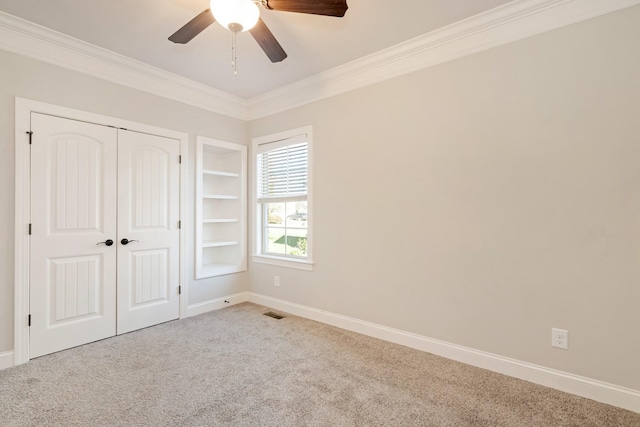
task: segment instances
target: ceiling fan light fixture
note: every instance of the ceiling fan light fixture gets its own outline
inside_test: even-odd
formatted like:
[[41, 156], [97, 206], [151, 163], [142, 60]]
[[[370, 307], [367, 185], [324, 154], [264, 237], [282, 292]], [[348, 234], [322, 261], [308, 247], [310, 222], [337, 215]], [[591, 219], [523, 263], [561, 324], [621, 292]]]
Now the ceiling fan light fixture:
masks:
[[258, 21], [260, 14], [258, 5], [251, 0], [210, 0], [210, 8], [212, 13], [216, 20], [224, 27], [235, 33], [249, 30], [255, 26]]

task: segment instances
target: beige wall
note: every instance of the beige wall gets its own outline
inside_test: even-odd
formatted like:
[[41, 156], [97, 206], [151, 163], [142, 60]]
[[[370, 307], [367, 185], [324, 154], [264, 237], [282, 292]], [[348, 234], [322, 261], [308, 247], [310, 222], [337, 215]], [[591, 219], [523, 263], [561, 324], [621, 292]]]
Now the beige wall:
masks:
[[[640, 333], [640, 133], [640, 7], [635, 7], [250, 123], [253, 137], [310, 124], [314, 126], [315, 271], [305, 272], [252, 263], [250, 269], [251, 291], [536, 364], [640, 390]], [[570, 351], [550, 348], [551, 327], [570, 330]], [[281, 287], [272, 286], [275, 274], [280, 275]]]
[[[189, 133], [190, 140], [189, 177], [189, 188], [194, 188], [194, 163], [195, 135], [203, 135], [244, 144], [247, 139], [247, 122], [229, 118], [87, 76], [16, 55], [0, 50], [0, 201], [0, 237], [0, 353], [13, 349], [14, 261], [14, 174], [15, 145], [14, 138], [14, 97], [25, 98], [165, 128]], [[188, 216], [185, 220], [188, 243], [188, 258], [189, 294], [190, 304], [245, 291], [248, 287], [248, 273], [194, 281], [193, 240], [194, 197], [188, 194]]]

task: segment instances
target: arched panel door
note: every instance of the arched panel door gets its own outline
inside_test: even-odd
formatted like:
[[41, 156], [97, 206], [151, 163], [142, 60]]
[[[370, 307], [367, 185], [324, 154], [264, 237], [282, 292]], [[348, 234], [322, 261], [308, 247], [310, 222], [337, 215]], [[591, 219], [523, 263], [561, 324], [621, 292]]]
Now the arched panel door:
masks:
[[116, 335], [116, 258], [117, 246], [113, 243], [116, 238], [117, 174], [117, 131], [113, 128], [40, 114], [32, 113], [31, 188], [30, 293], [31, 326], [30, 331], [30, 358], [35, 357]]
[[117, 334], [123, 333], [179, 318], [179, 208], [180, 204], [179, 141], [173, 139], [128, 131], [120, 130], [118, 156], [119, 160], [118, 247], [118, 311]]

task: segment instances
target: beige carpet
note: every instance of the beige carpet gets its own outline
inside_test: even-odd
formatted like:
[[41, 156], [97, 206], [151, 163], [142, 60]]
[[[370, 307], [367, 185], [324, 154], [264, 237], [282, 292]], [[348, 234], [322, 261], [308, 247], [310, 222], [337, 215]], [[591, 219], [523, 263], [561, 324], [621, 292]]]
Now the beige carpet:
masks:
[[247, 303], [181, 321], [176, 321], [36, 359], [25, 365], [0, 371], [0, 426], [380, 426], [640, 426], [640, 415], [428, 354], [292, 316], [279, 320], [264, 316], [265, 308]]

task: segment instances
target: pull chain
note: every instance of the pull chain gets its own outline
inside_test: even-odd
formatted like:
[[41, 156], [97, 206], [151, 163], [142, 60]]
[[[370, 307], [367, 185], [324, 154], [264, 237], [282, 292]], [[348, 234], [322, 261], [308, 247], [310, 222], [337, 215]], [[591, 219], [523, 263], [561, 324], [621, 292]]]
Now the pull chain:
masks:
[[237, 76], [237, 60], [236, 53], [237, 47], [236, 40], [237, 32], [232, 32], [232, 55], [231, 64], [233, 68], [234, 72], [234, 76]]
[[231, 64], [233, 68], [234, 72], [234, 76], [237, 76], [237, 59], [236, 57], [237, 45], [236, 41], [237, 33], [241, 32], [243, 28], [241, 24], [235, 23], [229, 23], [228, 27], [232, 34], [232, 53]]

